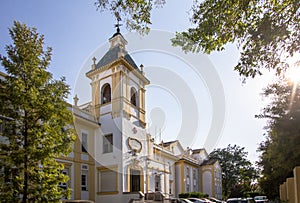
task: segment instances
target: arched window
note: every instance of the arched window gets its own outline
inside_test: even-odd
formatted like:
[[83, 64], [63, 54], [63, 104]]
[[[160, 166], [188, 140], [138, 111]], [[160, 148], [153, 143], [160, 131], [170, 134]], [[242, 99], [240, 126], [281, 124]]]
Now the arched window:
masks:
[[111, 102], [111, 88], [109, 84], [107, 83], [102, 86], [101, 95], [101, 104], [103, 104]]
[[130, 93], [131, 91], [131, 96], [130, 101], [132, 105], [137, 106], [138, 106], [137, 103], [137, 92], [135, 88], [133, 87], [132, 86]]

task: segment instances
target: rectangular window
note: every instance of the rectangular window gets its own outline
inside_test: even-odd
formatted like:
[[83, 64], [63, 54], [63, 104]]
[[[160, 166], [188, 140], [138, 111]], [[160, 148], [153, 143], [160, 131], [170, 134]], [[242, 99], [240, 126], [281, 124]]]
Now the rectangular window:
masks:
[[[65, 182], [60, 182], [59, 185], [62, 189], [66, 190], [68, 188], [68, 184]], [[63, 169], [62, 174], [69, 176], [69, 170], [70, 169], [67, 168]]]
[[161, 174], [156, 174], [155, 177], [155, 191], [161, 191]]
[[195, 191], [199, 190], [197, 188], [197, 178], [196, 169], [193, 169], [193, 190]]
[[169, 181], [169, 194], [172, 194], [172, 182], [174, 181]]
[[187, 183], [186, 188], [186, 192], [190, 192], [190, 187], [189, 183]]
[[189, 167], [186, 167], [186, 192], [190, 192], [190, 171]]
[[10, 168], [4, 167], [1, 168], [1, 174], [0, 172], [1, 177], [4, 177], [4, 183], [7, 184], [11, 183], [12, 179], [12, 174], [11, 170], [8, 169]]
[[168, 166], [170, 174], [172, 173], [172, 164], [171, 166], [170, 162], [168, 162]]
[[88, 148], [88, 137], [87, 133], [82, 133], [82, 137], [81, 141], [82, 145], [81, 148], [82, 152], [87, 152]]
[[103, 138], [103, 153], [108, 153], [113, 152], [113, 135], [111, 134], [107, 134], [109, 135], [104, 135]]
[[81, 165], [81, 190], [84, 191], [88, 191], [88, 166], [86, 165]]
[[99, 188], [98, 191], [101, 192], [116, 192], [117, 190], [117, 173], [116, 171], [107, 169], [107, 170], [98, 171], [99, 184]]

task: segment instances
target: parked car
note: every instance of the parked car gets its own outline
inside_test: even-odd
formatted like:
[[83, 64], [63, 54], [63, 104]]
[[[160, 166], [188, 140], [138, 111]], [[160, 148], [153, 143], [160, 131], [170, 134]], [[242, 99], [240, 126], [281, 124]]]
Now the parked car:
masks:
[[225, 203], [225, 201], [220, 200], [213, 197], [208, 197], [207, 199], [211, 200], [212, 202], [219, 203]]
[[179, 199], [179, 203], [193, 203], [193, 202], [187, 199]]
[[94, 201], [88, 200], [63, 200], [62, 203], [94, 203]]
[[213, 201], [207, 198], [200, 198], [200, 199], [205, 201], [205, 203], [215, 203]]
[[255, 203], [255, 200], [252, 198], [247, 198], [246, 201], [248, 203]]
[[229, 198], [228, 200], [227, 198], [227, 203], [242, 203], [241, 200], [243, 199], [239, 198]]
[[268, 202], [268, 200], [266, 196], [258, 196], [254, 197], [255, 202], [259, 203], [263, 203]]
[[252, 198], [231, 198], [227, 200], [227, 203], [255, 203], [254, 199]]
[[189, 200], [195, 203], [210, 203], [212, 202], [207, 200], [200, 198], [202, 199], [198, 198], [189, 198]]

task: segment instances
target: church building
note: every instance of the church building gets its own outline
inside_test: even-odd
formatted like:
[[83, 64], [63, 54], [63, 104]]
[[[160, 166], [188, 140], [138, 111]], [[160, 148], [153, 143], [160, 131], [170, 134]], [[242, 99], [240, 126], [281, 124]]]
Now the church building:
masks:
[[145, 74], [142, 66], [138, 67], [126, 50], [127, 42], [118, 29], [116, 33], [109, 39], [110, 48], [99, 61], [94, 57], [90, 70], [85, 74], [90, 80], [92, 97], [89, 103], [79, 105], [77, 95], [74, 99], [74, 105], [70, 106], [74, 115], [74, 125], [77, 132], [78, 138], [73, 148], [73, 152], [67, 157], [62, 157], [59, 161], [65, 165], [64, 173], [70, 176], [69, 183], [61, 186], [73, 188], [72, 196], [74, 200], [80, 199], [91, 200], [97, 202], [116, 202], [124, 203], [133, 200], [160, 200], [178, 197], [178, 194], [186, 192], [201, 192], [217, 198], [222, 198], [221, 168], [217, 160], [208, 160], [208, 155], [204, 149], [193, 150], [189, 148], [185, 149], [180, 145], [180, 140], [156, 143], [146, 129], [145, 92], [150, 83]]
[[[79, 105], [77, 95], [74, 99], [74, 104], [69, 106], [74, 116], [74, 124], [78, 138], [74, 144], [72, 152], [66, 157], [62, 157], [57, 160], [65, 165], [63, 173], [70, 177], [67, 184], [61, 183], [60, 186], [64, 188], [72, 188], [71, 200], [90, 200], [96, 202], [128, 203], [133, 200], [160, 200], [175, 198], [181, 193], [190, 192], [201, 192], [217, 198], [222, 198], [222, 185], [221, 170], [219, 162], [215, 160], [209, 160], [205, 149], [184, 149], [179, 140], [156, 143], [152, 136], [146, 130], [145, 92], [150, 82], [147, 78], [142, 66], [138, 67], [126, 50], [127, 42], [118, 29], [116, 33], [109, 39], [110, 47], [99, 61], [94, 56], [90, 70], [85, 74], [90, 80], [92, 100], [85, 104]], [[1, 73], [2, 80], [6, 74]]]

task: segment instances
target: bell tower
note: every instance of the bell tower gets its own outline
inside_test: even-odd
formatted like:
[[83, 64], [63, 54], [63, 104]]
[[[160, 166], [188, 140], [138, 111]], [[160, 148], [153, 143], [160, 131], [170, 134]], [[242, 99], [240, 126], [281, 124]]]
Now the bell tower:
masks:
[[[91, 107], [94, 115], [100, 124], [99, 133], [95, 139], [95, 157], [97, 161], [97, 177], [100, 177], [104, 170], [109, 170], [112, 175], [117, 170], [118, 181], [111, 183], [110, 188], [114, 188], [112, 198], [116, 197], [123, 198], [123, 192], [128, 192], [145, 191], [145, 185], [147, 181], [146, 166], [146, 157], [148, 153], [148, 142], [150, 138], [146, 131], [145, 108], [145, 88], [150, 82], [146, 77], [143, 70], [143, 66], [138, 67], [132, 58], [126, 50], [127, 42], [120, 32], [119, 25], [116, 33], [109, 39], [110, 45], [109, 49], [99, 61], [94, 57], [91, 69], [85, 74], [91, 81], [92, 98], [91, 99]], [[99, 201], [104, 202], [110, 202], [107, 193], [102, 193], [100, 188], [99, 195]]]
[[149, 80], [145, 76], [143, 70], [143, 65], [139, 68], [126, 50], [127, 42], [117, 28], [117, 32], [109, 39], [110, 47], [106, 54], [96, 63], [96, 59], [94, 56], [92, 65], [90, 71], [86, 73], [86, 76], [91, 79], [92, 95], [92, 107], [94, 114], [101, 123], [102, 117], [105, 114], [110, 114], [112, 118], [122, 117], [129, 119], [134, 118], [132, 122], [138, 122], [140, 127], [145, 128], [146, 124], [145, 117], [145, 86], [149, 84]]

